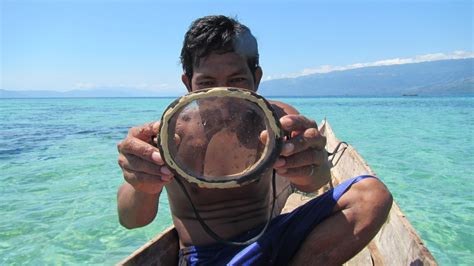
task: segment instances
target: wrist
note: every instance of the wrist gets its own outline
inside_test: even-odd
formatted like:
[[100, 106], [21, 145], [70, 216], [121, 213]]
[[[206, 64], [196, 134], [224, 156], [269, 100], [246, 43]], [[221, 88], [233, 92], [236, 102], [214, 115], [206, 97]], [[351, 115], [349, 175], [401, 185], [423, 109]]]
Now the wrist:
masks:
[[133, 187], [134, 191], [134, 195], [137, 199], [146, 200], [150, 200], [155, 199], [159, 197], [162, 191], [163, 187], [154, 190], [146, 189], [142, 189], [135, 187]]

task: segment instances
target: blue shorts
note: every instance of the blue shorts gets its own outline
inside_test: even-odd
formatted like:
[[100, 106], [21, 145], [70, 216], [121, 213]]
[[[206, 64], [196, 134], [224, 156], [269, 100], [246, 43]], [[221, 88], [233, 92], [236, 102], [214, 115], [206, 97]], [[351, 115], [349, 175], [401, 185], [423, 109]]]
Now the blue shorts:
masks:
[[[374, 176], [366, 175], [362, 175], [348, 180], [318, 197], [313, 199], [289, 213], [282, 214], [272, 219], [264, 235], [257, 241], [247, 246], [237, 246], [222, 244], [215, 244], [202, 247], [196, 246], [192, 246], [184, 248], [179, 251], [179, 265], [287, 265], [296, 253], [302, 243], [315, 226], [331, 215], [333, 209], [336, 203], [345, 192], [355, 183], [366, 178], [375, 178]], [[261, 231], [262, 227], [259, 227], [234, 239], [234, 241], [244, 241], [256, 235]]]

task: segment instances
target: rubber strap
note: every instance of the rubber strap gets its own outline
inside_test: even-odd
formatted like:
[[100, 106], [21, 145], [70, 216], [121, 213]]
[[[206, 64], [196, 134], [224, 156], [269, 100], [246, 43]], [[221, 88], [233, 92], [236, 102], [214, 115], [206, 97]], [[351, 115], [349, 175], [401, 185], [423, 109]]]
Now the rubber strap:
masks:
[[[334, 152], [327, 152], [328, 156], [333, 156], [330, 160], [333, 168], [339, 161], [338, 159], [336, 162], [336, 164], [333, 164], [333, 160], [335, 159], [335, 155], [340, 152], [341, 152], [341, 155], [338, 157], [341, 158], [347, 148], [348, 145], [350, 145], [346, 142], [342, 141], [343, 142], [339, 142], [333, 151]], [[346, 145], [343, 149], [339, 150], [339, 149], [342, 144], [344, 144]]]
[[273, 200], [271, 210], [267, 221], [264, 227], [260, 233], [254, 237], [242, 242], [230, 241], [224, 239], [215, 233], [204, 221], [199, 214], [190, 196], [181, 180], [180, 181], [181, 177], [175, 178], [182, 190], [186, 196], [192, 208], [197, 219], [207, 234], [209, 235], [219, 243], [223, 244], [239, 246], [245, 246], [251, 244], [255, 242], [264, 234], [267, 229], [272, 217], [274, 210], [276, 199], [276, 172], [273, 168], [272, 184], [273, 196]]

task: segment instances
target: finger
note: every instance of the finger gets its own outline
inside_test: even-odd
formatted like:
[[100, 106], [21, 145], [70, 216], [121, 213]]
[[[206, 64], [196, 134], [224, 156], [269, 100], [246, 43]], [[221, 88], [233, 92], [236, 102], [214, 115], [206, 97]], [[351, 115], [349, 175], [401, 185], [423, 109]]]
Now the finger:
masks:
[[122, 169], [126, 169], [129, 171], [134, 171], [141, 172], [152, 175], [172, 175], [172, 174], [168, 167], [164, 166], [159, 166], [153, 163], [151, 163], [136, 156], [132, 155], [125, 156], [124, 154], [119, 155], [118, 163]]
[[310, 148], [313, 148], [317, 150], [324, 150], [326, 143], [326, 137], [320, 134], [317, 128], [308, 128], [300, 135], [287, 141], [284, 145], [281, 154], [284, 156], [289, 156], [300, 152]]
[[[262, 143], [266, 145], [268, 140], [268, 131], [266, 130], [264, 130], [260, 133], [259, 138], [259, 139], [261, 142]], [[286, 139], [285, 137], [284, 139]]]
[[311, 181], [312, 179], [307, 177], [310, 176], [314, 176], [319, 171], [319, 167], [318, 167], [314, 165], [307, 165], [309, 166], [294, 168], [287, 168], [277, 169], [277, 174], [284, 177], [288, 178], [291, 183], [298, 185], [308, 185]]
[[[174, 137], [175, 145], [178, 146], [179, 146], [179, 145], [181, 141], [181, 137], [177, 134], [175, 133]], [[152, 143], [154, 147], [155, 146], [158, 147], [158, 137], [157, 135], [152, 137], [153, 139]]]
[[285, 157], [283, 156], [279, 158], [274, 166], [276, 168], [293, 168], [305, 166], [313, 164], [318, 166], [322, 164], [324, 159], [324, 155], [322, 150], [310, 149], [305, 150], [305, 151], [298, 153]]
[[132, 137], [137, 138], [148, 143], [152, 140], [152, 138], [158, 134], [160, 122], [151, 122], [144, 125], [130, 128], [128, 134], [129, 137]]
[[304, 177], [313, 176], [319, 169], [319, 167], [315, 165], [306, 165], [306, 166], [291, 168], [284, 168], [276, 169], [277, 174], [281, 175], [282, 176], [295, 178], [298, 177]]
[[159, 152], [159, 150], [150, 144], [137, 138], [131, 137], [130, 136], [118, 144], [119, 153], [127, 155], [134, 155], [147, 161], [155, 163], [159, 165], [163, 165], [164, 163]]
[[139, 190], [146, 191], [146, 190], [151, 191], [155, 191], [165, 185], [170, 183], [173, 177], [158, 176], [146, 174], [141, 172], [131, 171], [124, 169], [123, 171], [125, 180], [134, 187], [138, 188]]
[[308, 128], [317, 128], [317, 125], [315, 121], [309, 119], [302, 115], [287, 115], [280, 118], [280, 123], [283, 129], [290, 132], [294, 131], [298, 131], [302, 132]]

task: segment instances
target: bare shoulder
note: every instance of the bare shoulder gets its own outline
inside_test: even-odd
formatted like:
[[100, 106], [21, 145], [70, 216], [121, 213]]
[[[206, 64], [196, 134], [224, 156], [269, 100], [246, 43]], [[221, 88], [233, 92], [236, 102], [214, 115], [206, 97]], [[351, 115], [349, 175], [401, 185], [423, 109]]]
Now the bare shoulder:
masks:
[[273, 106], [277, 113], [279, 117], [281, 117], [288, 114], [296, 115], [299, 114], [298, 110], [296, 109], [292, 106], [283, 102], [279, 101], [277, 101], [269, 100], [270, 104]]

